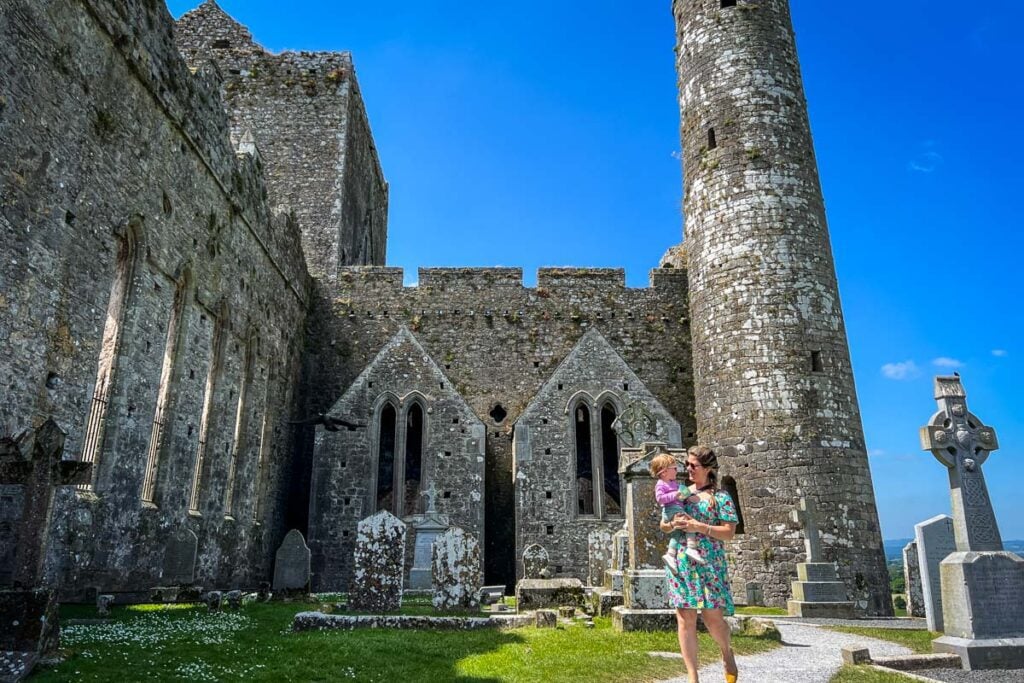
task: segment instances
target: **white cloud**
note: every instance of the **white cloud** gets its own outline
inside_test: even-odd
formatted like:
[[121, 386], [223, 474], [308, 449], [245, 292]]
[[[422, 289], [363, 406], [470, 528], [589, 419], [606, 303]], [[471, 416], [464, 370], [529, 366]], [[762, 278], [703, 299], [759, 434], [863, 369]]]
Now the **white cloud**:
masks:
[[867, 452], [869, 457], [879, 457], [885, 455], [886, 451], [882, 449], [871, 449]]
[[883, 375], [887, 378], [897, 380], [907, 379], [918, 376], [920, 372], [915, 362], [911, 360], [901, 362], [884, 364], [881, 369]]
[[1006, 357], [1008, 354], [1007, 350], [1003, 349], [993, 349], [991, 353], [996, 357]]
[[946, 368], [951, 368], [955, 369], [963, 366], [962, 362], [956, 359], [947, 357], [938, 357], [931, 362], [936, 366]]

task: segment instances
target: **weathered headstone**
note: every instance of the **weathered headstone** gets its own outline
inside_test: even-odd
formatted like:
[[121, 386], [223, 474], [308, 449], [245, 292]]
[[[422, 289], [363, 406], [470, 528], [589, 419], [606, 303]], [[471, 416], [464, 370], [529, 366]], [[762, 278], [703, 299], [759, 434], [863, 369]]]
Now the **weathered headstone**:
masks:
[[438, 610], [471, 609], [479, 606], [479, 596], [483, 578], [480, 546], [476, 539], [460, 528], [454, 527], [449, 529], [435, 540], [433, 547], [433, 606]]
[[547, 550], [538, 544], [532, 544], [525, 549], [523, 555], [523, 566], [524, 570], [523, 577], [526, 579], [536, 579], [543, 578], [543, 572], [548, 569], [549, 559]]
[[[409, 589], [418, 590], [429, 590], [432, 585], [432, 561], [434, 545], [437, 539], [449, 526], [448, 518], [434, 512], [424, 515], [414, 523], [414, 544], [412, 565], [409, 575]], [[429, 498], [428, 509], [434, 507], [433, 498]], [[421, 495], [426, 495], [429, 491]]]
[[381, 511], [359, 523], [354, 558], [354, 575], [349, 596], [349, 607], [357, 611], [382, 612], [398, 610], [401, 606], [403, 587], [404, 561], [406, 540], [406, 525], [388, 511]]
[[1024, 558], [1004, 550], [982, 470], [982, 466], [991, 452], [998, 449], [995, 431], [968, 410], [965, 391], [958, 376], [935, 378], [935, 394], [938, 410], [920, 431], [922, 449], [930, 451], [948, 470], [956, 551], [940, 562], [943, 623], [944, 635], [932, 642], [936, 651], [960, 655], [965, 670], [1024, 668]]
[[763, 606], [764, 604], [763, 590], [761, 584], [756, 582], [747, 582], [745, 588], [746, 598], [748, 606]]
[[171, 535], [165, 546], [162, 577], [163, 583], [171, 586], [192, 584], [195, 579], [195, 569], [197, 556], [198, 538], [192, 530], [187, 528], [180, 528]]
[[922, 599], [928, 629], [934, 631], [943, 631], [941, 577], [940, 562], [956, 551], [956, 545], [952, 518], [947, 515], [939, 515], [915, 525], [915, 534], [918, 556], [918, 562], [921, 579]]
[[668, 449], [664, 443], [645, 443], [636, 448], [623, 448], [620, 454], [619, 474], [625, 490], [626, 531], [628, 538], [628, 560], [622, 572], [622, 604], [611, 608], [614, 628], [619, 631], [674, 629], [675, 611], [668, 608], [666, 573], [661, 556], [669, 539], [660, 529], [661, 511], [654, 498], [655, 479], [650, 474], [649, 463], [657, 454], [666, 450], [678, 460], [682, 460], [686, 452], [678, 449]]
[[63, 460], [65, 433], [50, 417], [33, 432], [24, 431], [17, 435], [0, 437], [0, 484], [4, 492], [0, 499], [0, 518], [7, 531], [0, 540], [11, 542], [9, 550], [0, 552], [0, 626], [0, 653], [18, 671], [17, 676], [27, 676], [40, 658], [48, 656], [56, 650], [59, 640], [57, 604], [52, 591], [40, 589], [56, 487], [90, 483], [92, 464]]
[[225, 602], [230, 609], [237, 610], [241, 608], [243, 599], [243, 594], [241, 590], [230, 590], [224, 596]]
[[613, 551], [613, 533], [607, 529], [595, 529], [588, 534], [588, 586], [603, 586], [605, 572], [611, 568]]
[[101, 618], [105, 618], [110, 616], [110, 608], [114, 601], [114, 596], [109, 594], [97, 595], [96, 603], [97, 611], [97, 616]]
[[276, 553], [273, 586], [273, 592], [285, 594], [277, 597], [287, 597], [294, 594], [303, 594], [308, 593], [310, 581], [311, 552], [305, 541], [301, 532], [296, 529], [291, 529], [286, 535]]
[[812, 500], [801, 497], [798, 509], [792, 511], [792, 520], [803, 528], [807, 561], [797, 564], [798, 580], [791, 583], [793, 596], [787, 603], [788, 612], [791, 616], [825, 618], [854, 618], [854, 603], [848, 599], [846, 586], [840, 581], [834, 564], [822, 561], [820, 538], [815, 508]]
[[555, 610], [547, 609], [538, 609], [535, 614], [535, 626], [538, 628], [553, 628], [557, 627], [557, 613]]
[[621, 571], [627, 568], [629, 561], [629, 533], [624, 527], [613, 535], [613, 545], [611, 567], [613, 571], [617, 570]]
[[209, 611], [220, 611], [223, 600], [223, 595], [221, 591], [209, 591], [202, 596], [202, 601], [207, 607]]
[[924, 617], [925, 613], [922, 586], [922, 577], [916, 541], [912, 541], [905, 546], [902, 552], [907, 609], [907, 615], [911, 617]]

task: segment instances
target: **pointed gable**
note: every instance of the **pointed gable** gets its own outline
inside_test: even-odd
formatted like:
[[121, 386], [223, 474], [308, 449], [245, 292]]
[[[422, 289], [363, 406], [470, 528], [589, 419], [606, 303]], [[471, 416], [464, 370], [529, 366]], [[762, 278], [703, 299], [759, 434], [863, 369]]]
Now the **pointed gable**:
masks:
[[342, 590], [352, 576], [351, 551], [357, 522], [384, 508], [413, 523], [426, 511], [421, 493], [434, 487], [436, 514], [473, 535], [482, 545], [484, 512], [485, 426], [414, 336], [404, 325], [382, 348], [327, 413], [360, 426], [332, 432], [319, 430], [315, 436], [311, 490], [309, 532], [317, 590]]
[[175, 39], [187, 60], [194, 65], [201, 61], [200, 56], [209, 56], [212, 52], [226, 50], [246, 52], [264, 52], [263, 48], [254, 41], [251, 32], [228, 14], [213, 0], [206, 0], [200, 6], [180, 16], [175, 25]]

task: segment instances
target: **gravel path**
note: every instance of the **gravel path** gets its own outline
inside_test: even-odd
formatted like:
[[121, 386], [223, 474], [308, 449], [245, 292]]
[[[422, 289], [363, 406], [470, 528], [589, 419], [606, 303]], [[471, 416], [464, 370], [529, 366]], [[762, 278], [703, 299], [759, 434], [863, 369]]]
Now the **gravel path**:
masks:
[[[827, 630], [815, 625], [790, 623], [780, 620], [775, 622], [781, 633], [783, 646], [765, 653], [737, 657], [740, 681], [751, 683], [825, 683], [842, 667], [841, 647], [859, 645], [869, 647], [872, 655], [891, 655], [910, 654], [909, 650], [903, 646], [890, 642]], [[707, 683], [718, 683], [724, 679], [721, 661], [705, 666], [699, 671], [701, 681]], [[685, 673], [678, 677], [662, 683], [686, 683], [687, 679]]]

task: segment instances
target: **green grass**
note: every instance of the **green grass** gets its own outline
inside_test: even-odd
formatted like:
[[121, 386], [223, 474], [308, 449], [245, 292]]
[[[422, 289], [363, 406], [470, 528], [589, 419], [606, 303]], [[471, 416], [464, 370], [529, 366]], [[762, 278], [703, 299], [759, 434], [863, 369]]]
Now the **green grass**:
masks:
[[[475, 683], [534, 681], [650, 681], [683, 675], [682, 661], [650, 657], [648, 651], [678, 651], [675, 633], [615, 633], [608, 618], [595, 618], [595, 629], [576, 625], [550, 629], [525, 628], [506, 631], [403, 631], [378, 629], [292, 633], [289, 628], [295, 612], [318, 608], [318, 604], [250, 604], [238, 612], [208, 613], [203, 607], [165, 608], [158, 606], [117, 607], [109, 624], [63, 628], [62, 647], [67, 660], [59, 666], [39, 672], [32, 681], [106, 681], [237, 680], [288, 681], [471, 681]], [[752, 654], [779, 646], [772, 640], [738, 636], [733, 643], [737, 654]], [[708, 635], [700, 634], [701, 661], [712, 661], [719, 653]], [[94, 617], [96, 611], [90, 607], [63, 607], [62, 619]]]
[[785, 608], [757, 606], [736, 606], [735, 611], [736, 615], [753, 616], [787, 616], [788, 612]]
[[830, 683], [904, 683], [915, 680], [898, 673], [883, 672], [870, 668], [859, 666], [846, 665], [834, 676], [830, 679]]
[[832, 626], [827, 628], [835, 631], [879, 639], [903, 645], [916, 654], [928, 654], [933, 652], [931, 642], [943, 634], [924, 630], [874, 628], [866, 627], [844, 626]]

